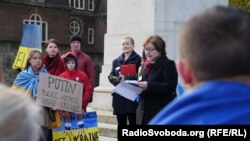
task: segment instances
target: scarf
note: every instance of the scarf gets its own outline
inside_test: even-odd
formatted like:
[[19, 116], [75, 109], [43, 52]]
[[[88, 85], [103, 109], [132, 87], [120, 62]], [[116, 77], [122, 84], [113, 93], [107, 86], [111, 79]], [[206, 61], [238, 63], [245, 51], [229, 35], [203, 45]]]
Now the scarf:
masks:
[[[33, 71], [32, 67], [30, 66], [29, 65], [28, 69], [25, 70], [19, 73], [12, 87], [13, 89], [17, 89], [22, 91], [29, 95], [30, 95], [35, 99], [37, 96], [38, 89], [39, 75], [36, 75]], [[41, 68], [40, 72], [45, 73], [47, 73], [47, 70], [43, 68]]]
[[154, 59], [150, 61], [147, 59], [146, 59], [144, 63], [145, 63], [146, 70], [146, 74], [149, 74], [152, 68], [152, 67], [157, 61], [161, 56], [159, 56]]
[[150, 74], [149, 73], [152, 67], [151, 63], [147, 58], [145, 62], [144, 62], [146, 70], [146, 74]]
[[63, 62], [62, 62], [60, 57], [58, 53], [55, 57], [51, 58], [47, 55], [43, 58], [43, 63], [45, 66], [46, 70], [48, 70], [49, 74], [55, 75], [57, 76], [61, 74], [64, 70], [64, 67]]

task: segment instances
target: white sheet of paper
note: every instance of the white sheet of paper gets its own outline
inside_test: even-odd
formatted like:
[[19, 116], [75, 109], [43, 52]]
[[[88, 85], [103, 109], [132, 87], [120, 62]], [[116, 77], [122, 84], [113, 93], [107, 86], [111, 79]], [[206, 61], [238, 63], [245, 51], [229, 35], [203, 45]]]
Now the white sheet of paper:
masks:
[[124, 82], [131, 84], [133, 84], [138, 85], [139, 83], [139, 81], [135, 80], [125, 80]]
[[143, 89], [142, 89], [139, 87], [134, 86], [126, 82], [123, 82], [121, 83], [116, 86], [114, 91], [118, 94], [132, 101], [135, 101], [136, 97], [141, 93]]

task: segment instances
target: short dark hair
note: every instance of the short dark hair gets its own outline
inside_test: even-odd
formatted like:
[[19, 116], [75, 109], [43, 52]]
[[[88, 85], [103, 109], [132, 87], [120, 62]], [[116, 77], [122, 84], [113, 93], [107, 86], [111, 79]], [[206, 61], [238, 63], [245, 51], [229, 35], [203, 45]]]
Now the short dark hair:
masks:
[[148, 43], [152, 43], [156, 50], [162, 54], [160, 55], [166, 55], [166, 47], [165, 42], [160, 36], [156, 35], [151, 35], [153, 36], [148, 37], [144, 43], [143, 45], [145, 49], [145, 47]]
[[189, 20], [185, 25], [183, 31], [181, 32], [180, 43], [181, 56], [187, 59], [190, 66], [194, 73], [196, 79], [201, 81], [224, 78], [250, 74], [250, 16], [242, 11], [232, 8], [220, 6], [216, 6], [206, 10], [201, 13], [196, 15]]

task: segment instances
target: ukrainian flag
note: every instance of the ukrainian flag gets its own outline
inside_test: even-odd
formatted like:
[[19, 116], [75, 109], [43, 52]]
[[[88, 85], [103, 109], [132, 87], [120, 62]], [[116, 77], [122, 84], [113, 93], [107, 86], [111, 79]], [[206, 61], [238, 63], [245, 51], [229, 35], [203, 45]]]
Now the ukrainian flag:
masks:
[[41, 30], [39, 25], [29, 24], [24, 24], [23, 27], [23, 35], [22, 39], [21, 44], [19, 47], [18, 52], [13, 65], [12, 68], [15, 69], [19, 69], [24, 70], [26, 66], [28, 57], [30, 51], [35, 50], [40, 50], [41, 52], [41, 39], [42, 41], [41, 34]]

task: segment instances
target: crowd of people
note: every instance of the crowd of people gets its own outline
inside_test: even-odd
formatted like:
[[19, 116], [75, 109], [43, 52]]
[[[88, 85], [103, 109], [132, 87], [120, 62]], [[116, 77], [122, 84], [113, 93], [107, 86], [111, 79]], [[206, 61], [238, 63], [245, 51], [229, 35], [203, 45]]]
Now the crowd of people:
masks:
[[[199, 13], [186, 22], [181, 32], [180, 41], [180, 48], [181, 58], [175, 62], [167, 57], [166, 47], [166, 43], [162, 37], [155, 35], [149, 36], [145, 41], [142, 48], [142, 57], [134, 51], [135, 46], [135, 42], [133, 38], [129, 36], [124, 37], [121, 42], [121, 54], [113, 60], [112, 67], [108, 80], [115, 86], [127, 80], [134, 80], [138, 81], [138, 87], [143, 90], [134, 101], [128, 99], [115, 92], [112, 93], [113, 101], [112, 99], [113, 114], [116, 115], [118, 125], [174, 125], [178, 124], [183, 125], [187, 124], [192, 125], [223, 124], [250, 124], [250, 111], [246, 107], [250, 106], [250, 76], [250, 50], [249, 46], [250, 42], [250, 15], [236, 9], [220, 6], [216, 6]], [[24, 140], [51, 140], [51, 130], [48, 129], [49, 123], [49, 112], [59, 110], [55, 108], [38, 107], [34, 103], [38, 94], [39, 73], [47, 73], [71, 80], [77, 81], [84, 84], [84, 88], [82, 94], [82, 112], [86, 112], [87, 104], [92, 101], [94, 85], [94, 71], [93, 62], [89, 56], [81, 50], [82, 40], [79, 35], [73, 35], [70, 40], [71, 50], [61, 56], [59, 53], [59, 43], [54, 39], [48, 40], [45, 45], [47, 54], [44, 57], [40, 51], [34, 50], [29, 53], [26, 69], [19, 73], [14, 82], [11, 90], [4, 86], [0, 86], [0, 132], [0, 139], [8, 140], [23, 139], [18, 136], [28, 131], [31, 135]], [[121, 73], [122, 66], [131, 64], [135, 65], [136, 71], [135, 75], [125, 75]], [[183, 95], [177, 95], [178, 86], [178, 73], [181, 77], [186, 89]], [[27, 130], [15, 130], [10, 128], [6, 128], [9, 124], [13, 125], [17, 128], [25, 125]], [[2, 63], [0, 63], [0, 81], [3, 82]], [[20, 93], [26, 93], [32, 100], [24, 96]], [[16, 132], [15, 136], [8, 136], [14, 132]], [[68, 117], [69, 112], [62, 112]], [[15, 91], [12, 89], [21, 90], [21, 92]], [[32, 123], [24, 124], [28, 121]]]
[[[86, 112], [87, 105], [91, 102], [93, 94], [94, 80], [94, 72], [93, 63], [90, 57], [85, 53], [81, 51], [82, 40], [79, 35], [73, 35], [70, 40], [71, 50], [60, 57], [59, 50], [59, 45], [57, 40], [53, 39], [49, 39], [45, 44], [46, 52], [45, 56], [42, 55], [41, 51], [35, 50], [30, 51], [27, 61], [26, 69], [20, 72], [17, 76], [12, 86], [12, 90], [16, 90], [21, 92], [35, 101], [38, 93], [39, 73], [45, 73], [57, 76], [82, 83], [84, 84], [82, 95], [82, 113]], [[52, 131], [49, 127], [51, 123], [51, 113], [53, 117], [57, 111], [64, 115], [66, 119], [71, 117], [69, 111], [62, 111], [56, 106], [52, 108], [45, 107], [41, 107], [41, 111], [38, 115], [40, 119], [38, 123], [41, 128], [42, 134], [45, 140], [52, 140]], [[1, 80], [3, 80], [3, 76], [1, 73]], [[79, 117], [82, 117], [81, 114], [79, 114]]]

